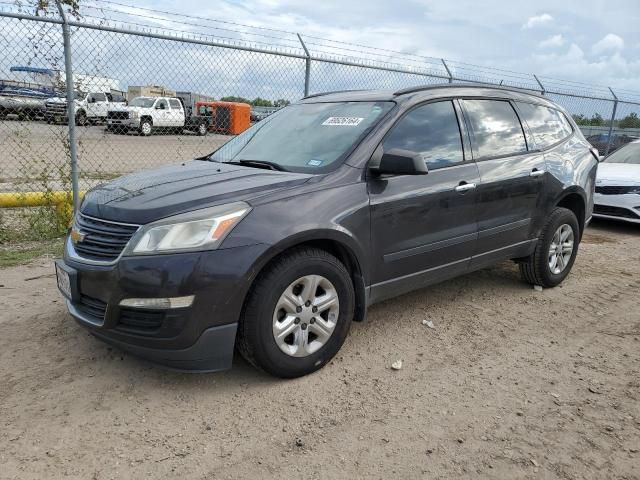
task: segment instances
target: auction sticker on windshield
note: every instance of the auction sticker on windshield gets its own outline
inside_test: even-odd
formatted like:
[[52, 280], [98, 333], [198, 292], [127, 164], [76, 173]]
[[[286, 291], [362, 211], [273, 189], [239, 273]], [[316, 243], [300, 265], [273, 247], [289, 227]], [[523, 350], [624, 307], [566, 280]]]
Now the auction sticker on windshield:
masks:
[[342, 126], [356, 126], [364, 120], [364, 118], [358, 117], [328, 117], [321, 125]]

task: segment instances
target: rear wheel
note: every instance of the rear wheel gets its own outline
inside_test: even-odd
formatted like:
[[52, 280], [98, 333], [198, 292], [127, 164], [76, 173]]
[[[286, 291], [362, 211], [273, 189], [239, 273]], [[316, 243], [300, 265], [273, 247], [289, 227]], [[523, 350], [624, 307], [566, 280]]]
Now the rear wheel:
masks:
[[207, 125], [204, 123], [200, 123], [202, 124], [199, 124], [197, 129], [197, 133], [199, 136], [203, 136], [207, 134]]
[[570, 272], [578, 251], [580, 232], [577, 218], [573, 212], [565, 208], [557, 207], [552, 212], [538, 240], [534, 253], [520, 263], [520, 271], [524, 280], [533, 285], [539, 285], [547, 288], [556, 286], [562, 282]]
[[320, 368], [335, 356], [347, 336], [354, 313], [355, 295], [349, 272], [338, 259], [326, 251], [314, 248], [300, 248], [283, 255], [268, 267], [258, 278], [249, 295], [238, 330], [238, 350], [249, 362], [273, 375], [285, 378], [293, 378], [308, 374]]

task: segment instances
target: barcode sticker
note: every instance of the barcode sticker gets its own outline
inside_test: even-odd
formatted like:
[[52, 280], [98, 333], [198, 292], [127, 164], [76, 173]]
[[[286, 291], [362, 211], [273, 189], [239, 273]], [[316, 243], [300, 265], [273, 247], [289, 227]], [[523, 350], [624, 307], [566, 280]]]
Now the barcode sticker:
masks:
[[357, 117], [328, 117], [321, 125], [338, 126], [357, 126], [365, 118]]

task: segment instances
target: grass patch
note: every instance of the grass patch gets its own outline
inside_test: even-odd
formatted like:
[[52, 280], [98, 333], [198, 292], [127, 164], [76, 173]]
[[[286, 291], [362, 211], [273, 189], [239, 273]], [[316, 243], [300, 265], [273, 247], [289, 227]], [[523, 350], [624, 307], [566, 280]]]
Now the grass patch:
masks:
[[91, 171], [87, 172], [79, 172], [79, 178], [89, 180], [93, 180], [106, 181], [115, 179], [120, 177], [124, 175], [124, 173], [120, 173], [114, 172], [115, 173], [104, 172]]
[[28, 263], [37, 258], [44, 256], [61, 257], [63, 252], [63, 238], [43, 241], [37, 243], [32, 242], [21, 244], [0, 245], [0, 269]]

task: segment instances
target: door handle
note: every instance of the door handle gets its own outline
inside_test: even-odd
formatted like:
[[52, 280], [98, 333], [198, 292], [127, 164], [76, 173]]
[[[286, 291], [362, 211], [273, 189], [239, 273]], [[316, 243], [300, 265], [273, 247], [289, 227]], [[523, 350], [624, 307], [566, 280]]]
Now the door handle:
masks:
[[472, 190], [476, 188], [476, 184], [474, 183], [470, 183], [462, 182], [457, 186], [456, 186], [454, 190], [459, 193], [463, 193], [467, 191]]
[[540, 170], [536, 168], [534, 168], [530, 173], [530, 177], [538, 177], [542, 176], [546, 173], [545, 170]]

